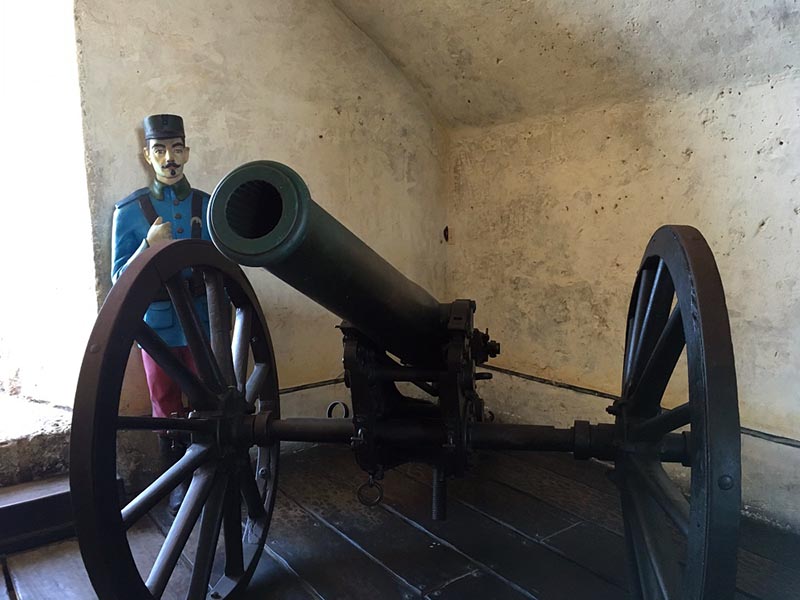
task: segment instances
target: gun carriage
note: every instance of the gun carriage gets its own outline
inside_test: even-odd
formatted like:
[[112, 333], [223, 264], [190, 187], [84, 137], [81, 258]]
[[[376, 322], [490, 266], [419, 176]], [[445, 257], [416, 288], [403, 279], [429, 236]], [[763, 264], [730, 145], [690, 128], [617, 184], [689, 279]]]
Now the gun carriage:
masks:
[[[662, 226], [649, 241], [636, 278], [628, 314], [621, 395], [607, 408], [614, 422], [597, 424], [577, 420], [571, 428], [492, 423], [475, 383], [492, 375], [478, 368], [500, 352], [500, 345], [474, 326], [475, 303], [467, 298], [443, 304], [400, 273], [313, 201], [303, 180], [284, 164], [264, 161], [239, 166], [217, 185], [208, 214], [214, 244], [191, 240], [168, 243], [143, 255], [125, 272], [104, 302], [88, 344], [77, 389], [72, 432], [71, 483], [80, 548], [93, 585], [102, 599], [160, 598], [196, 523], [200, 533], [187, 598], [233, 598], [248, 584], [265, 542], [276, 495], [280, 442], [289, 440], [349, 444], [368, 481], [357, 491], [362, 503], [379, 503], [383, 472], [412, 460], [433, 465], [432, 514], [437, 519], [446, 518], [446, 480], [465, 474], [473, 450], [498, 449], [571, 452], [576, 459], [596, 458], [612, 462], [622, 501], [632, 596], [638, 598], [733, 598], [741, 495], [739, 424], [733, 354], [723, 289], [711, 251], [699, 232], [687, 226]], [[261, 266], [342, 318], [345, 380], [352, 398], [352, 418], [282, 418], [273, 348], [264, 314], [240, 266]], [[120, 501], [116, 483], [116, 434], [127, 430], [179, 431], [190, 440], [186, 455], [128, 503]], [[187, 419], [120, 415], [122, 381], [133, 342], [144, 348], [183, 389], [192, 410]], [[192, 477], [188, 492], [147, 578], [139, 574], [125, 533], [185, 478]], [[197, 375], [176, 359], [142, 317], [151, 301], [165, 287], [170, 296], [197, 367]], [[670, 411], [661, 406], [664, 393], [684, 350], [688, 369], [688, 399]], [[210, 333], [200, 324], [186, 281], [187, 268], [203, 274], [209, 309]], [[675, 462], [689, 471], [690, 489], [687, 497], [663, 467]], [[412, 382], [426, 399], [412, 398], [398, 390], [397, 382]], [[212, 568], [221, 552], [223, 567]]]

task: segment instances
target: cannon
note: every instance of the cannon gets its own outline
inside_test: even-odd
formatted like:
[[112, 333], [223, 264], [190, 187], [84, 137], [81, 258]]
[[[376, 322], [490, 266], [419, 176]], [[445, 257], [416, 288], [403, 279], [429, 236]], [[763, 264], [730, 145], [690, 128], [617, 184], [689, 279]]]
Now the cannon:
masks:
[[[575, 458], [611, 461], [623, 508], [631, 594], [633, 598], [733, 599], [741, 496], [739, 421], [733, 352], [723, 289], [711, 250], [699, 232], [688, 226], [663, 226], [650, 238], [636, 277], [628, 313], [621, 392], [606, 410], [614, 419], [597, 425], [582, 420], [567, 428], [493, 422], [475, 383], [493, 375], [480, 367], [500, 353], [500, 344], [474, 326], [475, 302], [464, 298], [444, 304], [402, 274], [313, 201], [303, 178], [283, 164], [263, 160], [243, 165], [226, 176], [215, 189], [208, 212], [213, 244], [192, 240], [168, 243], [143, 255], [126, 270], [105, 301], [89, 339], [77, 386], [71, 441], [71, 489], [80, 549], [91, 580], [101, 599], [160, 598], [191, 536], [196, 547], [186, 599], [235, 598], [248, 584], [264, 546], [275, 501], [281, 441], [349, 444], [366, 478], [357, 495], [366, 505], [381, 502], [383, 473], [406, 462], [425, 462], [433, 466], [431, 511], [434, 519], [446, 519], [447, 479], [465, 474], [472, 451], [486, 449], [571, 452]], [[282, 418], [274, 352], [264, 314], [242, 269], [234, 263], [264, 268], [342, 318], [344, 373], [352, 404], [352, 418]], [[125, 413], [119, 400], [132, 344], [142, 346], [181, 387], [192, 410], [186, 418], [159, 418]], [[117, 482], [117, 447], [123, 434], [139, 431], [165, 431], [190, 441], [185, 456], [130, 499], [120, 497]], [[128, 533], [179, 484], [191, 476], [187, 495], [148, 573], [139, 573]], [[142, 317], [150, 302], [166, 287], [182, 326], [196, 366], [196, 373], [176, 359]], [[688, 397], [675, 408], [666, 409], [661, 402], [682, 354], [687, 359]], [[201, 325], [187, 284], [186, 271], [202, 272], [209, 308], [210, 332]], [[679, 468], [690, 483], [687, 495], [671, 476]]]

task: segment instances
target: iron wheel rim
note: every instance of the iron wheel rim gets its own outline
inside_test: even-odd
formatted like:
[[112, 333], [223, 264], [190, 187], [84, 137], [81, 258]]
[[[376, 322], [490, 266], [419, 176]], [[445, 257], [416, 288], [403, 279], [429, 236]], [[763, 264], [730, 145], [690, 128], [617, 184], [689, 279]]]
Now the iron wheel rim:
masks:
[[[225, 258], [208, 242], [197, 240], [180, 240], [155, 248], [132, 263], [112, 289], [100, 311], [88, 343], [78, 382], [72, 422], [70, 483], [76, 529], [82, 556], [92, 583], [100, 597], [123, 600], [161, 597], [149, 590], [138, 570], [128, 540], [120, 502], [116, 500], [117, 427], [120, 395], [131, 346], [141, 333], [142, 318], [151, 301], [166, 282], [176, 280], [189, 266], [219, 276], [228, 299], [237, 310], [236, 325], [230, 335], [241, 358], [242, 350], [257, 365], [264, 365], [263, 373], [253, 385], [253, 410], [257, 413], [270, 412], [278, 418], [280, 410], [274, 354], [267, 324], [252, 287], [240, 268]], [[195, 590], [187, 590], [187, 597], [233, 598], [248, 584], [263, 549], [276, 496], [279, 447], [275, 444], [267, 448], [258, 448], [255, 480], [263, 510], [258, 519], [248, 518], [242, 529], [242, 569], [234, 573], [224, 572], [214, 586], [201, 595]], [[243, 502], [228, 492], [241, 484], [233, 475], [222, 483], [216, 478], [224, 466], [235, 474], [244, 470], [244, 450], [224, 444], [210, 453], [206, 465], [214, 465], [214, 478], [201, 495], [203, 509], [214, 495], [226, 507]], [[245, 313], [250, 335], [234, 340], [240, 315]], [[237, 384], [238, 396], [229, 390], [218, 390], [217, 399], [225, 395], [243, 397], [245, 386]], [[228, 411], [226, 423], [236, 422], [239, 408]], [[190, 491], [203, 466], [194, 469]], [[226, 527], [231, 519], [224, 517], [221, 527]], [[203, 514], [194, 520], [202, 526]], [[208, 377], [208, 373], [199, 373], [201, 379]], [[246, 370], [233, 376], [246, 376]], [[209, 431], [201, 435], [214, 437]], [[200, 444], [194, 440], [190, 448]], [[231, 468], [236, 461], [240, 467]]]
[[[641, 598], [733, 598], [735, 587], [736, 561], [741, 496], [740, 433], [734, 359], [726, 305], [719, 273], [708, 243], [696, 229], [685, 226], [662, 226], [650, 240], [640, 267], [629, 308], [622, 396], [615, 406], [622, 448], [616, 461], [617, 480], [621, 494], [632, 593]], [[667, 434], [689, 425], [688, 453], [691, 481], [688, 508], [676, 494], [681, 492], [663, 469], [661, 461], [662, 442]], [[662, 398], [683, 348], [686, 352], [689, 400], [672, 411], [662, 410]], [[685, 532], [685, 552], [671, 535], [675, 529]]]

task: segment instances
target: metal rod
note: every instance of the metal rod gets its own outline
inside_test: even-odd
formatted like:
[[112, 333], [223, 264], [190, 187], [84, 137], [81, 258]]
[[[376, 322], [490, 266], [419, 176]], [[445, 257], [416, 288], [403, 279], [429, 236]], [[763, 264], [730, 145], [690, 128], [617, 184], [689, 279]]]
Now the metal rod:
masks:
[[247, 305], [236, 310], [232, 346], [232, 358], [237, 386], [239, 392], [244, 392], [246, 380], [250, 346], [252, 319], [253, 310], [251, 306]]
[[217, 548], [217, 543], [220, 533], [222, 518], [222, 513], [227, 483], [227, 475], [220, 475], [217, 480], [202, 513], [200, 529], [190, 585], [186, 598], [190, 600], [206, 600], [208, 593], [208, 588]]
[[645, 365], [638, 381], [632, 382], [631, 388], [633, 400], [632, 405], [637, 407], [637, 413], [643, 415], [652, 414], [657, 408], [670, 380], [685, 345], [685, 340], [682, 317], [680, 307], [675, 306]]
[[210, 453], [210, 447], [193, 444], [179, 460], [160, 476], [135, 498], [122, 509], [121, 514], [123, 523], [126, 529], [132, 526], [145, 514], [155, 506], [182, 481], [188, 477], [193, 471], [206, 462]]
[[209, 433], [214, 433], [216, 430], [216, 421], [208, 419], [163, 418], [159, 417], [133, 416], [117, 416], [117, 430], [142, 430], [159, 431], [164, 430], [187, 431], [193, 431]]
[[253, 471], [249, 456], [244, 456], [241, 460], [241, 473], [240, 482], [241, 494], [247, 508], [248, 516], [252, 519], [258, 519], [265, 516], [264, 503], [258, 488]]
[[640, 480], [644, 488], [667, 515], [684, 536], [688, 536], [690, 508], [689, 503], [674, 482], [668, 477], [659, 461], [645, 462], [631, 456], [631, 470]]
[[246, 402], [252, 406], [259, 395], [262, 387], [270, 371], [269, 365], [265, 363], [259, 363], [255, 365], [252, 373], [247, 381], [245, 388]]
[[171, 350], [154, 330], [142, 321], [134, 336], [136, 340], [149, 355], [153, 358], [169, 377], [176, 381], [183, 392], [188, 396], [190, 405], [193, 409], [208, 410], [216, 408], [218, 400], [215, 394], [173, 354]]
[[224, 572], [227, 577], [239, 577], [244, 571], [244, 567], [242, 531], [242, 520], [240, 486], [240, 472], [233, 470], [229, 475], [228, 482], [223, 501], [223, 523], [225, 555]]
[[629, 378], [631, 374], [636, 347], [637, 347], [642, 323], [652, 287], [654, 277], [654, 273], [651, 269], [642, 270], [637, 291], [637, 300], [630, 332], [623, 369], [623, 380], [629, 385]]
[[[576, 444], [575, 428], [557, 428], [549, 426], [504, 424], [472, 423], [469, 430], [469, 447], [476, 450], [509, 450], [574, 452], [577, 458], [597, 458], [603, 460], [613, 460], [617, 450], [613, 424], [584, 424], [581, 439]], [[266, 438], [268, 444], [274, 441], [288, 441], [350, 444], [356, 432], [351, 421], [347, 419], [305, 418], [287, 418], [270, 421]], [[423, 422], [413, 419], [394, 419], [377, 424], [373, 433], [375, 440], [388, 446], [411, 448], [440, 447], [446, 442], [445, 430], [438, 421]], [[688, 463], [688, 440], [686, 434], [672, 434], [665, 437], [661, 445], [661, 461]]]
[[642, 440], [657, 440], [666, 434], [689, 424], [691, 416], [691, 409], [689, 401], [671, 410], [665, 410], [658, 415], [652, 418], [642, 422], [632, 427], [630, 433], [630, 438], [635, 441]]
[[198, 315], [186, 280], [177, 275], [165, 283], [168, 292], [199, 374], [205, 383], [214, 391], [222, 392], [227, 387], [220, 367], [215, 357], [203, 326]]
[[277, 419], [269, 423], [268, 439], [278, 441], [314, 442], [323, 443], [350, 443], [354, 433], [353, 423], [349, 420], [341, 419], [313, 418], [291, 418], [289, 419]]
[[654, 576], [656, 585], [646, 591], [646, 598], [657, 597], [667, 600], [676, 600], [681, 597], [680, 592], [681, 579], [680, 560], [677, 548], [671, 537], [666, 521], [658, 513], [659, 508], [638, 483], [629, 479], [627, 483], [631, 492], [630, 496], [635, 512], [644, 553]]
[[146, 582], [146, 586], [156, 598], [160, 598], [177, 563], [214, 483], [214, 467], [202, 467], [196, 471], [183, 502], [154, 563]]
[[551, 426], [477, 423], [472, 425], [470, 429], [471, 447], [475, 449], [495, 449], [518, 450], [553, 451], [573, 452], [574, 446], [574, 436], [573, 429], [558, 429]]
[[231, 347], [231, 308], [225, 290], [222, 272], [209, 270], [204, 272], [210, 331], [210, 342], [213, 354], [219, 366], [225, 383], [229, 386], [236, 386], [236, 380]]

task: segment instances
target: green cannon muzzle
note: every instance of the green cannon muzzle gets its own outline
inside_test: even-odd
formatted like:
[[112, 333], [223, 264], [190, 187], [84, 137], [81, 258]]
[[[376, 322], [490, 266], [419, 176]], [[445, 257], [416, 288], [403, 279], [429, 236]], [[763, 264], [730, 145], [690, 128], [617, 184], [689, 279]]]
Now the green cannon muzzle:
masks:
[[379, 346], [410, 364], [433, 365], [441, 361], [441, 347], [446, 335], [446, 314], [441, 304], [427, 291], [406, 277], [313, 201], [303, 179], [287, 165], [271, 161], [257, 161], [240, 166], [224, 177], [213, 192], [209, 209], [209, 227], [212, 240], [223, 255], [242, 265], [262, 267], [357, 328]]

